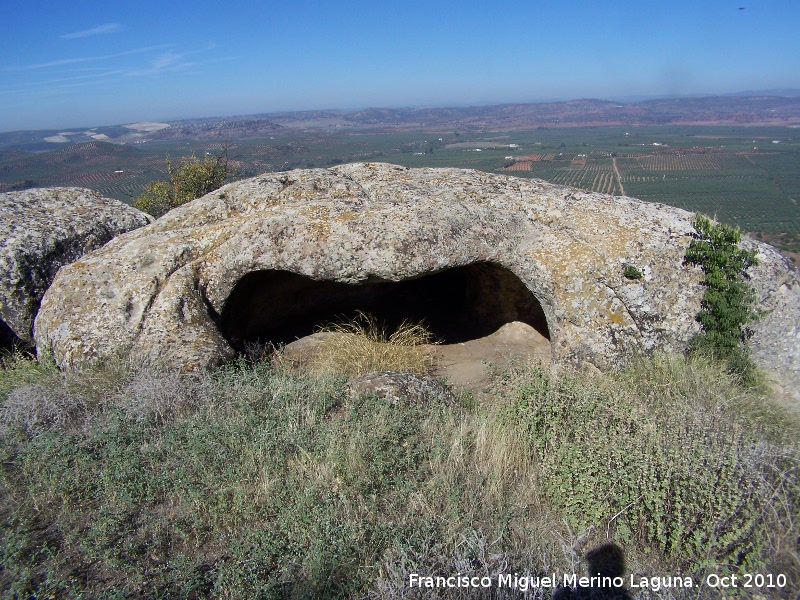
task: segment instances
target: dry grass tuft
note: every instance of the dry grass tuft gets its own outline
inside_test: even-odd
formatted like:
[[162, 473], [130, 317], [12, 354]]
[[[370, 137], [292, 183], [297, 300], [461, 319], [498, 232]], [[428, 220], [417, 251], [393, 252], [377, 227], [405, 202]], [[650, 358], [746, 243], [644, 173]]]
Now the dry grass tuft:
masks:
[[435, 360], [430, 348], [435, 342], [432, 335], [423, 324], [404, 321], [394, 332], [389, 333], [385, 325], [379, 322], [374, 316], [359, 312], [357, 317], [350, 321], [325, 326], [321, 331], [329, 334], [320, 343], [309, 368], [315, 373], [339, 373], [352, 378], [378, 371], [400, 371], [421, 374], [431, 373], [435, 366]]

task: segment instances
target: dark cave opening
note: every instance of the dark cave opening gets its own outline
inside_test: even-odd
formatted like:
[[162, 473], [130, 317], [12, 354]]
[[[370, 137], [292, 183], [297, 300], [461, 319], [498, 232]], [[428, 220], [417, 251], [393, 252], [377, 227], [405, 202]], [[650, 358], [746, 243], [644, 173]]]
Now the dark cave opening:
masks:
[[5, 350], [9, 350], [13, 349], [15, 343], [18, 338], [10, 328], [4, 321], [0, 320], [0, 349]]
[[33, 347], [19, 338], [9, 326], [4, 321], [0, 320], [0, 351], [12, 352], [16, 351], [31, 352]]
[[355, 317], [359, 311], [373, 315], [392, 330], [405, 320], [424, 323], [435, 337], [443, 344], [459, 343], [489, 335], [505, 324], [514, 321], [523, 321], [549, 339], [549, 332], [544, 312], [539, 302], [516, 275], [504, 267], [491, 263], [477, 263], [411, 279], [395, 282], [382, 280], [354, 285], [329, 281], [320, 281], [283, 270], [262, 270], [249, 273], [240, 279], [231, 292], [219, 317], [220, 331], [234, 348], [241, 349], [248, 342], [286, 344], [318, 331], [321, 326]]

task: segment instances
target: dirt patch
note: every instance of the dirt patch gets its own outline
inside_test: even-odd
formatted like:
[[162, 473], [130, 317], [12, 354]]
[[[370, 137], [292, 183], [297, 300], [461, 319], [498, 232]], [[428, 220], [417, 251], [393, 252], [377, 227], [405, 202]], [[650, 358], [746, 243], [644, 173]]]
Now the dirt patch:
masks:
[[517, 361], [542, 362], [548, 365], [551, 361], [550, 341], [527, 323], [515, 321], [503, 325], [496, 331], [484, 337], [460, 343], [435, 346], [431, 349], [438, 360], [438, 365], [435, 375], [445, 378], [453, 387], [466, 389], [479, 396], [483, 396], [485, 390], [490, 383], [490, 368], [493, 366], [501, 369]]

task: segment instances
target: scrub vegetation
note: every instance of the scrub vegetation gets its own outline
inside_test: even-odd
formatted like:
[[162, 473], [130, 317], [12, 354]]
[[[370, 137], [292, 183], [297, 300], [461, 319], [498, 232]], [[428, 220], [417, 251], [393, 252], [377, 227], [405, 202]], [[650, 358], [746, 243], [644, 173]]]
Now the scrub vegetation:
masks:
[[[76, 375], [19, 355], [6, 356], [0, 374], [0, 521], [0, 589], [6, 598], [477, 598], [476, 591], [408, 590], [409, 574], [491, 576], [506, 572], [533, 575], [580, 572], [580, 556], [590, 547], [612, 538], [625, 549], [629, 571], [639, 576], [686, 574], [699, 586], [706, 574], [781, 573], [786, 586], [760, 590], [768, 597], [794, 598], [800, 581], [797, 541], [800, 532], [800, 423], [756, 390], [743, 388], [724, 366], [707, 358], [663, 355], [634, 359], [625, 370], [608, 374], [522, 365], [494, 373], [490, 402], [479, 402], [464, 393], [457, 400], [391, 401], [370, 396], [347, 398], [344, 376], [334, 370], [321, 375], [284, 368], [281, 361], [239, 359], [216, 370], [190, 374], [113, 363]], [[636, 597], [716, 598], [720, 592], [707, 588], [662, 590], [653, 596], [636, 589]], [[730, 593], [752, 598], [754, 590], [739, 589]]]
[[754, 288], [750, 285], [747, 270], [757, 264], [757, 251], [738, 248], [741, 236], [738, 229], [722, 223], [712, 223], [708, 217], [698, 214], [692, 221], [695, 233], [685, 256], [685, 263], [702, 267], [704, 275], [703, 284], [705, 291], [697, 318], [703, 329], [690, 343], [693, 350], [727, 362], [731, 372], [741, 375], [746, 383], [755, 385], [757, 378], [756, 367], [751, 358], [747, 344], [752, 332], [747, 325], [760, 317], [754, 307], [756, 296]]
[[215, 156], [208, 156], [202, 161], [198, 160], [193, 153], [189, 158], [183, 159], [183, 165], [174, 169], [169, 158], [166, 159], [166, 167], [169, 177], [168, 181], [160, 180], [154, 181], [148, 184], [143, 194], [134, 202], [133, 206], [158, 218], [170, 210], [217, 189], [225, 183], [228, 173], [227, 148], [221, 153]]

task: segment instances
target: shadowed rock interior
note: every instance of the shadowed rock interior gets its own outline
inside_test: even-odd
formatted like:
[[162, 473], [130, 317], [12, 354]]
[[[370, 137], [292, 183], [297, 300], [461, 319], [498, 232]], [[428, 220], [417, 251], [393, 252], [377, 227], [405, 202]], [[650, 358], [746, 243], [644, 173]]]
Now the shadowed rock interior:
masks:
[[17, 335], [13, 331], [4, 321], [0, 320], [0, 350], [10, 351], [19, 346], [21, 341]]
[[220, 331], [234, 348], [240, 349], [248, 342], [286, 344], [313, 333], [326, 324], [353, 318], [359, 311], [373, 315], [392, 331], [404, 320], [424, 323], [438, 341], [444, 344], [460, 343], [489, 335], [508, 322], [519, 321], [526, 323], [549, 339], [547, 320], [539, 302], [515, 274], [502, 266], [490, 263], [478, 263], [398, 282], [378, 280], [355, 285], [330, 281], [318, 281], [302, 275], [280, 270], [265, 270], [252, 272], [242, 277], [229, 295], [219, 319]]

